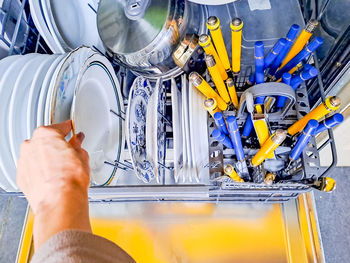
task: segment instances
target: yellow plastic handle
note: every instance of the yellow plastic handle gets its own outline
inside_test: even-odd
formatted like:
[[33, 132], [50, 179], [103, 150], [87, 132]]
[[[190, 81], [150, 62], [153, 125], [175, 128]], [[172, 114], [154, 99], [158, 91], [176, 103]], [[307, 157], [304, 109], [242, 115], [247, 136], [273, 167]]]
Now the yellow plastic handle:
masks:
[[[260, 119], [258, 120], [253, 120], [254, 129], [255, 129], [260, 145], [261, 146], [263, 145], [270, 136], [268, 127], [266, 122], [265, 119]], [[274, 152], [271, 152], [268, 156], [267, 158], [271, 159], [274, 158]]]
[[228, 104], [230, 103], [230, 97], [226, 88], [225, 84], [220, 75], [217, 65], [215, 65], [211, 67], [208, 66], [208, 69], [211, 76], [213, 80], [217, 90], [218, 90], [219, 94], [224, 101]]
[[240, 72], [241, 60], [241, 52], [242, 34], [243, 22], [241, 22], [241, 24], [237, 26], [236, 26], [232, 21], [230, 25], [231, 29], [231, 33], [232, 51], [232, 70], [234, 73], [238, 73]]
[[223, 99], [213, 90], [207, 82], [203, 79], [202, 83], [200, 85], [196, 86], [195, 87], [203, 94], [208, 98], [214, 98], [216, 101], [220, 110], [226, 110], [228, 106], [227, 105]]
[[230, 63], [225, 44], [223, 38], [220, 26], [220, 21], [217, 17], [217, 21], [215, 25], [211, 26], [207, 23], [208, 28], [212, 37], [214, 44], [220, 59], [226, 71], [231, 70], [231, 68]]
[[325, 101], [325, 102], [321, 104], [302, 118], [296, 122], [291, 126], [288, 128], [288, 132], [290, 135], [294, 135], [299, 132], [300, 132], [304, 129], [307, 124], [309, 120], [313, 119], [318, 120], [323, 117], [329, 113], [338, 109], [340, 105], [336, 106], [334, 106], [330, 103], [331, 97], [328, 97]]
[[237, 94], [235, 86], [232, 79], [228, 79], [226, 82], [226, 83], [229, 93], [231, 100], [235, 108], [238, 109], [239, 107], [239, 103]]
[[211, 41], [211, 40], [210, 36], [206, 36], [208, 37], [206, 42], [202, 42], [200, 41], [199, 43], [203, 48], [206, 54], [208, 55], [212, 55], [214, 58], [216, 62], [221, 76], [223, 80], [225, 80], [229, 77], [228, 76], [224, 67]]
[[271, 135], [265, 142], [255, 156], [252, 158], [251, 162], [253, 166], [257, 166], [261, 164], [279, 145], [279, 144], [273, 142], [273, 140], [271, 139], [273, 135]]

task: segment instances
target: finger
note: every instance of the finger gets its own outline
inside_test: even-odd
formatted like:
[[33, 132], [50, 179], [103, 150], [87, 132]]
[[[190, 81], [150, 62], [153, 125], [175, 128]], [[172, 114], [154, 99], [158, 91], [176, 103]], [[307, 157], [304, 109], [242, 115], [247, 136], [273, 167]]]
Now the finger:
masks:
[[67, 136], [72, 129], [72, 122], [71, 120], [67, 120], [67, 121], [60, 123], [56, 124], [52, 124], [52, 125], [46, 127], [52, 128], [56, 130], [61, 133], [64, 137]]
[[81, 155], [84, 161], [88, 164], [89, 164], [89, 155], [87, 151], [82, 148], [81, 147], [80, 153], [81, 151]]
[[71, 144], [74, 149], [79, 150], [81, 149], [81, 145], [85, 137], [85, 135], [81, 132], [77, 134], [76, 134], [70, 139], [69, 144]]

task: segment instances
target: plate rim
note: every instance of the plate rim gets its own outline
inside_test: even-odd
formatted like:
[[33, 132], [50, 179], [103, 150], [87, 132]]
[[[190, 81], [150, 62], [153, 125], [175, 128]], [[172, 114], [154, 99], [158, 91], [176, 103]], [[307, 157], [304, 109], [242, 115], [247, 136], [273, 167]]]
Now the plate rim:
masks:
[[[112, 84], [115, 97], [120, 113], [124, 111], [124, 106], [122, 98], [120, 84], [114, 72], [113, 68], [108, 60], [103, 56], [98, 53], [95, 53], [88, 57], [83, 66], [76, 81], [71, 110], [70, 116], [71, 116], [73, 128], [74, 130], [74, 112], [76, 100], [77, 93], [79, 92], [79, 84], [83, 77], [85, 71], [90, 67], [97, 64], [103, 68], [109, 77]], [[120, 141], [116, 160], [121, 161], [123, 158], [122, 149], [125, 144], [125, 135], [123, 121], [119, 121], [119, 133]], [[98, 186], [103, 186], [110, 185], [114, 178], [117, 172], [117, 167], [114, 167], [112, 172], [106, 182]]]
[[[75, 49], [67, 54], [67, 55], [60, 65], [58, 65], [50, 81], [49, 86], [48, 95], [45, 102], [45, 124], [49, 125], [53, 124], [53, 113], [55, 109], [56, 103], [56, 96], [58, 89], [59, 83], [61, 82], [63, 74], [69, 68], [71, 64], [75, 62], [74, 59], [76, 57], [83, 60], [79, 60], [80, 64], [79, 63], [80, 67], [76, 67], [79, 69], [74, 85], [74, 90], [76, 89], [78, 81], [81, 76], [83, 67], [85, 66], [87, 60], [93, 55], [97, 53], [92, 49], [88, 47], [83, 46]], [[87, 52], [86, 54], [82, 52]], [[73, 92], [74, 97], [74, 91]]]
[[[11, 175], [6, 168], [13, 165], [14, 171], [16, 171], [16, 166], [11, 154], [7, 153], [6, 153], [9, 158], [8, 159], [6, 163], [6, 165], [3, 159], [4, 153], [3, 155], [1, 150], [0, 153], [0, 167], [3, 173], [10, 184], [14, 189], [15, 191], [18, 190], [18, 186], [16, 184], [16, 173], [15, 175]], [[11, 74], [12, 71], [19, 66], [25, 61], [26, 61], [32, 57], [32, 55], [28, 56], [21, 55], [12, 58], [15, 60], [15, 61], [11, 63], [11, 64], [5, 71], [2, 75], [0, 81], [0, 94], [2, 95], [4, 89], [6, 89], [4, 83], [7, 83], [8, 78], [10, 78]], [[2, 137], [4, 144], [1, 145], [3, 146], [7, 145], [9, 151], [10, 150], [11, 151], [9, 139], [9, 134], [8, 119], [7, 122], [3, 120], [4, 124], [3, 129], [4, 133]], [[9, 91], [9, 98], [7, 99], [10, 99], [12, 95], [12, 91], [13, 90]], [[5, 118], [9, 118], [8, 113], [5, 112]], [[7, 61], [7, 63], [13, 59], [11, 58], [11, 60]], [[4, 107], [7, 105], [3, 103]]]
[[[149, 183], [155, 178], [155, 174], [154, 177], [149, 181], [145, 180], [145, 178], [139, 174], [136, 167], [134, 154], [132, 153], [132, 149], [130, 139], [130, 126], [129, 128], [130, 120], [130, 107], [131, 109], [133, 95], [137, 85], [136, 85], [139, 80], [147, 81], [149, 86], [151, 86], [149, 81], [148, 79], [141, 76], [137, 76], [139, 77], [136, 77], [132, 85], [131, 89], [129, 93], [128, 104], [126, 116], [126, 133], [128, 150], [131, 160], [131, 162], [135, 172], [136, 177], [145, 183]], [[147, 159], [148, 162], [152, 163]], [[150, 98], [151, 95], [148, 94]]]
[[[44, 74], [43, 70], [47, 71], [50, 67], [53, 61], [59, 57], [59, 55], [49, 55], [46, 60], [41, 63], [37, 69], [37, 70], [33, 78], [32, 84], [31, 84], [29, 92], [29, 98], [28, 100], [29, 102], [27, 107], [27, 111], [26, 120], [27, 118], [26, 129], [27, 136], [29, 139], [32, 135], [32, 133], [37, 126], [37, 125], [36, 121], [34, 124], [34, 119], [31, 118], [33, 117], [37, 118], [37, 113], [38, 105], [34, 103], [39, 100], [40, 93], [42, 84], [46, 75], [46, 74], [40, 79], [40, 73]], [[29, 123], [33, 123], [34, 129], [31, 129], [30, 125], [32, 125]], [[37, 93], [35, 97], [35, 92]], [[41, 84], [40, 86], [37, 84]]]
[[40, 34], [44, 39], [51, 51], [55, 53], [64, 53], [64, 50], [56, 44], [49, 30], [46, 25], [42, 11], [42, 8], [40, 8], [40, 0], [29, 0], [30, 10], [30, 14], [32, 15], [33, 21], [35, 25], [40, 33]]
[[43, 81], [42, 84], [40, 91], [39, 96], [37, 111], [37, 127], [44, 125], [45, 104], [50, 81], [56, 68], [62, 61], [66, 56], [68, 54], [64, 54], [59, 56], [54, 60], [53, 61], [51, 65], [48, 69]]
[[[174, 172], [174, 178], [176, 183], [178, 182], [180, 174], [180, 170], [183, 168], [179, 168], [179, 164], [177, 158], [179, 154], [180, 157], [183, 153], [182, 144], [183, 146], [182, 133], [182, 119], [181, 112], [179, 112], [179, 107], [180, 109], [182, 108], [179, 99], [181, 99], [181, 94], [177, 87], [177, 86], [176, 82], [174, 78], [171, 78], [171, 91], [172, 113], [172, 120], [174, 139]], [[177, 137], [181, 138], [181, 145], [180, 143], [179, 145], [180, 141], [177, 141]], [[181, 154], [178, 153], [181, 151]], [[179, 128], [180, 126], [180, 129], [176, 129]]]
[[[29, 94], [26, 101], [22, 101], [25, 105], [26, 110], [29, 102], [29, 95], [30, 89], [24, 91], [24, 85], [20, 85], [24, 82], [28, 84], [32, 82], [34, 75], [30, 74], [30, 75], [27, 74], [28, 68], [33, 67], [33, 66], [46, 60], [47, 59], [39, 55], [40, 56], [33, 56], [30, 60], [29, 58], [18, 73], [12, 92], [9, 104], [8, 124], [9, 132], [9, 140], [10, 144], [11, 154], [16, 166], [17, 166], [17, 160], [19, 157], [16, 153], [16, 146], [18, 146], [18, 142], [14, 142], [19, 140], [19, 138], [14, 137], [16, 128], [16, 124], [19, 125], [23, 125], [24, 131], [26, 137], [26, 122], [19, 124], [19, 118], [17, 118], [15, 110], [17, 107], [17, 115], [19, 111], [18, 97], [20, 94], [24, 96], [19, 98], [25, 98], [25, 92]], [[36, 72], [37, 68], [31, 68]], [[21, 106], [22, 107], [24, 106], [22, 103]], [[26, 118], [26, 115], [23, 117]]]
[[69, 52], [73, 50], [73, 49], [69, 47], [60, 34], [60, 33], [56, 25], [54, 17], [53, 17], [51, 4], [49, 0], [39, 0], [41, 3], [45, 21], [47, 22], [47, 25], [51, 34], [51, 35], [55, 42], [57, 46], [61, 47], [63, 50], [63, 52]]

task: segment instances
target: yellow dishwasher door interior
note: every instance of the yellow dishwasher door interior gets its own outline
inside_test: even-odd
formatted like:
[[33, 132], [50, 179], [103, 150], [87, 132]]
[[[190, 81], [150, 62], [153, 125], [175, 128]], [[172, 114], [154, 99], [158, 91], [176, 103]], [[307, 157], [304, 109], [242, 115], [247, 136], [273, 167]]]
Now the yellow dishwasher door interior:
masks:
[[[187, 202], [169, 203], [156, 202], [148, 203], [129, 202], [125, 203], [90, 203], [90, 210], [92, 227], [95, 234], [100, 235], [116, 243], [130, 254], [137, 262], [158, 263], [187, 263], [254, 262], [278, 263], [287, 262], [324, 262], [321, 242], [311, 194], [305, 194], [296, 199], [283, 204], [273, 204], [191, 203]], [[18, 262], [27, 262], [33, 253], [32, 242], [32, 217], [29, 212], [27, 223], [23, 233], [21, 248], [18, 254]]]

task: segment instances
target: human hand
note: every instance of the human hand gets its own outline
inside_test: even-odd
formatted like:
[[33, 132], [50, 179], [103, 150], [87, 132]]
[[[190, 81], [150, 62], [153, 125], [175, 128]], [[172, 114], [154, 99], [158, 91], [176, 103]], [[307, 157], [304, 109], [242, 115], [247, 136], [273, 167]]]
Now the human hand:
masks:
[[21, 147], [20, 156], [18, 161], [17, 178], [17, 184], [27, 198], [30, 205], [35, 216], [35, 223], [40, 222], [39, 230], [45, 229], [51, 235], [42, 237], [40, 231], [39, 234], [34, 233], [35, 238], [40, 240], [39, 245], [52, 235], [60, 231], [73, 228], [87, 231], [91, 231], [88, 214], [88, 190], [90, 179], [89, 157], [86, 151], [80, 147], [84, 137], [82, 133], [75, 135], [68, 144], [64, 138], [72, 130], [72, 124], [70, 120], [66, 122], [36, 129], [31, 139], [24, 141]]

